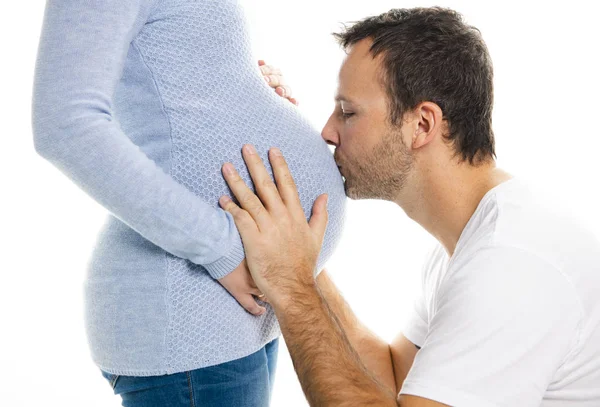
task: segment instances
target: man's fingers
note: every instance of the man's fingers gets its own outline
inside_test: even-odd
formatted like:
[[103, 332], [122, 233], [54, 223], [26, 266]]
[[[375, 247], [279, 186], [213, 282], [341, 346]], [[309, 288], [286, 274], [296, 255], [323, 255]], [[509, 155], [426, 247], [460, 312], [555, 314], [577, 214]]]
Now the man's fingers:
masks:
[[282, 215], [285, 208], [282, 201], [276, 186], [268, 172], [262, 160], [253, 145], [247, 144], [243, 146], [243, 157], [253, 182], [257, 194], [265, 208], [274, 216]]
[[316, 199], [312, 209], [312, 214], [309, 222], [310, 229], [318, 236], [320, 247], [322, 244], [328, 221], [327, 200], [327, 194], [322, 194]]
[[276, 148], [271, 148], [269, 151], [269, 158], [273, 171], [279, 194], [284, 203], [294, 218], [298, 221], [302, 220], [307, 221], [304, 213], [296, 186], [287, 164], [280, 150]]
[[267, 311], [265, 307], [259, 305], [251, 294], [244, 293], [235, 297], [242, 307], [246, 310], [253, 315], [257, 316], [261, 315]]
[[[223, 209], [231, 213], [235, 220], [238, 227], [250, 228], [250, 224], [253, 218], [255, 225], [264, 226], [271, 222], [270, 215], [258, 198], [239, 175], [231, 163], [227, 163], [223, 165], [222, 171], [226, 181], [235, 196], [239, 201], [242, 208], [238, 207], [233, 201], [223, 195], [219, 201]], [[250, 213], [251, 219], [249, 219], [244, 212]]]
[[[248, 239], [254, 239], [256, 235], [255, 234], [259, 232], [259, 228], [254, 218], [245, 210], [241, 208], [227, 196], [220, 196], [219, 203], [224, 211], [231, 213], [242, 240], [244, 242]], [[263, 207], [264, 212], [266, 212]]]

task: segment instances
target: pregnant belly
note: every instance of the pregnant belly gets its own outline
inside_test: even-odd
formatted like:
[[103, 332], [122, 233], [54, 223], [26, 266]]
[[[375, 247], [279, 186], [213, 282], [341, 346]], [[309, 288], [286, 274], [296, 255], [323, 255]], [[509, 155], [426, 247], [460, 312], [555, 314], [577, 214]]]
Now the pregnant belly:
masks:
[[235, 198], [221, 174], [221, 167], [226, 162], [231, 162], [249, 187], [255, 191], [251, 178], [242, 157], [241, 149], [244, 144], [249, 143], [255, 146], [269, 173], [273, 177], [268, 157], [269, 147], [277, 147], [281, 149], [297, 186], [300, 199], [306, 218], [310, 217], [315, 199], [321, 194], [328, 193], [329, 221], [318, 266], [322, 267], [338, 244], [344, 223], [346, 199], [343, 182], [332, 153], [316, 128], [300, 115], [295, 106], [278, 96], [262, 93], [261, 103], [242, 103], [228, 109], [225, 101], [216, 101], [191, 115], [173, 113], [171, 118], [172, 134], [171, 176], [216, 208], [220, 208], [218, 200], [223, 194]]
[[[210, 205], [220, 209], [218, 202], [220, 195], [234, 196], [222, 176], [221, 167], [226, 162], [231, 162], [247, 185], [255, 192], [254, 187], [241, 154], [243, 144], [250, 143], [255, 146], [272, 178], [272, 171], [268, 159], [269, 147], [277, 147], [281, 149], [295, 181], [305, 215], [308, 220], [315, 200], [320, 194], [328, 193], [328, 224], [318, 264], [319, 271], [331, 256], [340, 239], [345, 218], [346, 200], [343, 182], [331, 152], [315, 127], [299, 114], [296, 107], [270, 91], [261, 95], [262, 103], [238, 104], [238, 108], [223, 108], [225, 101], [211, 103], [212, 108], [194, 109], [193, 100], [184, 108], [167, 107], [171, 128], [170, 143], [166, 142], [164, 156], [171, 158], [164, 168], [175, 180], [188, 188]], [[111, 216], [100, 234], [99, 244], [93, 255], [92, 265], [96, 263], [103, 267], [92, 267], [95, 279], [115, 279], [117, 273], [120, 279], [130, 274], [132, 282], [140, 278], [136, 270], [161, 270], [163, 251], [117, 219]], [[148, 267], [147, 261], [152, 261], [155, 267]], [[136, 268], [137, 261], [142, 265]]]

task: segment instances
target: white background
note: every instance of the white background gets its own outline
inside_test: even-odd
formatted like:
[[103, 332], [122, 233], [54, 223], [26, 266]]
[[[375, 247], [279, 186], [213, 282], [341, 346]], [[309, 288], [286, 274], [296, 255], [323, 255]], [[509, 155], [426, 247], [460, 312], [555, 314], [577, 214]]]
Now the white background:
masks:
[[[116, 406], [120, 404], [90, 359], [83, 327], [82, 286], [85, 265], [105, 211], [33, 150], [30, 111], [33, 69], [45, 2], [40, 0], [8, 1], [1, 7], [0, 42], [3, 60], [0, 66], [1, 157], [0, 162], [2, 261], [0, 265], [0, 406]], [[480, 30], [488, 45], [495, 67], [495, 98], [494, 123], [499, 167], [550, 189], [600, 236], [598, 177], [600, 173], [598, 120], [600, 107], [598, 5], [597, 1], [541, 2], [442, 1], [436, 4], [455, 8]], [[360, 319], [389, 342], [401, 328], [418, 286], [420, 266], [434, 240], [391, 202], [350, 201], [345, 235], [328, 269]], [[337, 73], [343, 54], [329, 34], [340, 29], [340, 22], [355, 20], [396, 7], [431, 6], [426, 2], [311, 0], [295, 1], [245, 0], [257, 57], [282, 68], [301, 103], [300, 109], [320, 129], [331, 111]], [[307, 406], [286, 350], [282, 343], [272, 406]]]

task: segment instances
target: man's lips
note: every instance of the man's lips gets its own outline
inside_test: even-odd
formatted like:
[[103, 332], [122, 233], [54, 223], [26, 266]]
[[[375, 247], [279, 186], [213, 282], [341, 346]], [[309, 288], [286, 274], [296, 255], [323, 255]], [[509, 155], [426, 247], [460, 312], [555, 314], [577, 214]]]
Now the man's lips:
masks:
[[334, 154], [334, 160], [336, 163], [338, 170], [342, 176], [344, 183], [346, 179], [344, 175], [343, 176], [342, 167], [343, 166], [339, 165], [338, 160], [335, 155], [335, 151]]
[[340, 173], [344, 182], [346, 181], [345, 175], [344, 177], [342, 170], [342, 167], [338, 165], [337, 168], [338, 166], [338, 170]]

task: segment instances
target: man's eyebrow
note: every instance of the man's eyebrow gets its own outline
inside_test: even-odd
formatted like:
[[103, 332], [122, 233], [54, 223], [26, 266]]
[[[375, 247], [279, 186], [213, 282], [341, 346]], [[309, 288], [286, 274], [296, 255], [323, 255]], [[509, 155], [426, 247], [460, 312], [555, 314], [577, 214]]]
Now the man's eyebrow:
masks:
[[337, 94], [336, 96], [335, 94], [334, 101], [337, 102], [343, 101], [345, 102], [352, 103], [352, 100], [349, 98], [341, 94]]

